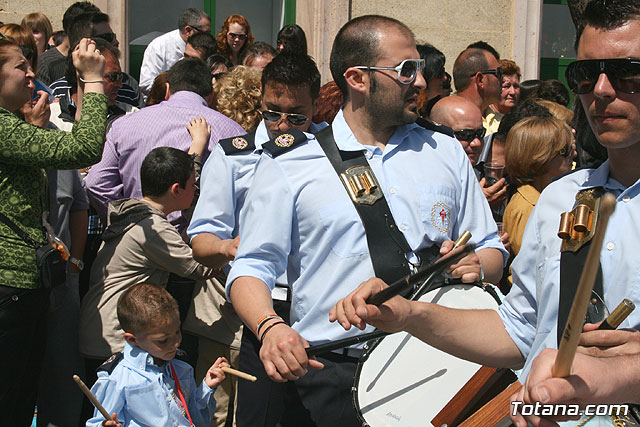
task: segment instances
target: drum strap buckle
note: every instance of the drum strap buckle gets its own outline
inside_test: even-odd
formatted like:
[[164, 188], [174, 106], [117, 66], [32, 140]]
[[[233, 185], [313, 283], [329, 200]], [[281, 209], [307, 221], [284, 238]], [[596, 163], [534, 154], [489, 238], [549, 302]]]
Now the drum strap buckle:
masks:
[[340, 174], [340, 178], [353, 202], [363, 204], [372, 205], [383, 196], [375, 175], [369, 166], [355, 166], [349, 168]]

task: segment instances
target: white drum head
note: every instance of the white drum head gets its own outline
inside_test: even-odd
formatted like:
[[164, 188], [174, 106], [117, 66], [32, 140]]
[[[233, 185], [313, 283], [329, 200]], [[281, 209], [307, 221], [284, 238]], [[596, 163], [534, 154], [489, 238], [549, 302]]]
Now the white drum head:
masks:
[[[481, 366], [455, 357], [434, 348], [406, 333], [397, 333], [386, 337], [373, 349], [366, 360], [359, 366], [354, 393], [357, 409], [364, 421], [373, 427], [386, 426], [423, 426], [431, 425], [431, 421], [459, 390], [477, 371]], [[423, 296], [419, 301], [427, 301], [454, 308], [479, 309], [498, 309], [498, 304], [491, 295], [477, 286], [465, 285], [455, 285], [436, 289]]]

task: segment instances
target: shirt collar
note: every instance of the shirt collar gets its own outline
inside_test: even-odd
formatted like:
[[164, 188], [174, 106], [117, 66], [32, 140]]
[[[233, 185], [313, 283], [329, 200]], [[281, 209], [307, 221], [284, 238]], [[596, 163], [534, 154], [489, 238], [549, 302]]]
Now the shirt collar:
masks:
[[164, 371], [170, 363], [166, 363], [162, 367], [155, 365], [153, 357], [150, 354], [139, 347], [134, 346], [127, 342], [125, 342], [125, 346], [123, 352], [124, 358], [129, 364], [142, 371]]
[[539, 198], [540, 194], [536, 188], [531, 185], [523, 185], [519, 187], [518, 186], [517, 191], [526, 201], [532, 205], [536, 205]]
[[[261, 149], [262, 145], [267, 142], [271, 139], [269, 135], [263, 118], [256, 130], [254, 142], [257, 150]], [[329, 125], [325, 122], [319, 123], [317, 124], [312, 122], [310, 125], [308, 130], [305, 134], [308, 139], [314, 139], [313, 133], [314, 134], [327, 127]]]

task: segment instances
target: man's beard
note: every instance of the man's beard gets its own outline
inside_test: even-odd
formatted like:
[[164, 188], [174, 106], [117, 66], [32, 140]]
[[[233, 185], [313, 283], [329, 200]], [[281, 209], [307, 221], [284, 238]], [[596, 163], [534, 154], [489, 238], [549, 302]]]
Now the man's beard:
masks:
[[415, 87], [410, 87], [404, 95], [403, 99], [385, 97], [379, 91], [377, 80], [374, 77], [371, 81], [369, 97], [365, 105], [365, 109], [368, 114], [372, 124], [385, 124], [397, 126], [414, 123], [418, 116], [417, 109], [417, 105], [409, 110], [406, 107], [406, 100], [411, 97], [419, 95], [419, 89]]

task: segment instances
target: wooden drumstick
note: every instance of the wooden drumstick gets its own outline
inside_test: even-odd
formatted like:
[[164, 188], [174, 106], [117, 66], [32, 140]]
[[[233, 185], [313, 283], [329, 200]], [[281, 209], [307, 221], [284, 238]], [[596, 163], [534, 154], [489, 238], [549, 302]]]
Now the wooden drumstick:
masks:
[[552, 370], [553, 377], [562, 378], [569, 376], [572, 364], [578, 345], [583, 325], [599, 266], [600, 253], [609, 218], [615, 209], [616, 198], [610, 194], [605, 194], [600, 201], [599, 216], [598, 223], [591, 244], [570, 312], [555, 361]]
[[253, 382], [257, 381], [257, 377], [238, 370], [228, 367], [224, 366], [220, 368], [224, 372]]
[[74, 380], [82, 391], [91, 402], [100, 412], [104, 416], [105, 420], [109, 421], [112, 420], [110, 415], [93, 394], [87, 387], [84, 383], [77, 375], [73, 375]]

